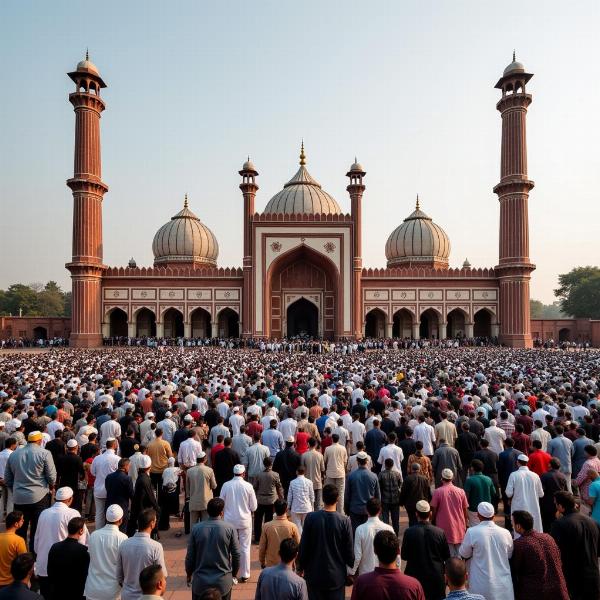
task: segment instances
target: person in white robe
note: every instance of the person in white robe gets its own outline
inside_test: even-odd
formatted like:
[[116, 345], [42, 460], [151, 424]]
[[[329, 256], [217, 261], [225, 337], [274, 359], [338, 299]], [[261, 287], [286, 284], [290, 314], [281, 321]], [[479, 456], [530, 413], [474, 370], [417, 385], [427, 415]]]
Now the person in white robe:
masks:
[[513, 540], [509, 531], [498, 526], [494, 522], [494, 508], [490, 503], [480, 502], [477, 510], [480, 521], [478, 525], [468, 528], [463, 541], [459, 549], [459, 555], [465, 560], [470, 559], [468, 567], [469, 574], [468, 585], [468, 591], [472, 594], [479, 594], [489, 600], [514, 600], [514, 593], [509, 560], [513, 551]]
[[523, 510], [528, 512], [534, 517], [534, 529], [542, 534], [543, 530], [539, 501], [539, 498], [543, 497], [544, 493], [540, 478], [537, 474], [528, 469], [527, 464], [529, 459], [526, 455], [522, 454], [517, 457], [519, 465], [519, 469], [510, 474], [506, 489], [506, 496], [511, 499], [511, 513], [517, 510]]

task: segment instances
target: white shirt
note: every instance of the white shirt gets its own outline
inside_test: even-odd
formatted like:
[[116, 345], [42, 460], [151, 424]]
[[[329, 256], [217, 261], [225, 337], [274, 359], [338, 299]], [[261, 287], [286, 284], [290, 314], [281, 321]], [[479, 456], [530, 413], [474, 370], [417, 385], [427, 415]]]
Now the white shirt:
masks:
[[289, 510], [294, 513], [308, 513], [314, 511], [314, 489], [312, 481], [303, 475], [299, 475], [290, 482], [287, 499]]
[[170, 444], [172, 443], [174, 434], [177, 428], [176, 423], [169, 418], [166, 418], [161, 421], [157, 423], [157, 429], [162, 429], [163, 433], [163, 439]]
[[506, 495], [512, 499], [511, 504], [511, 513], [517, 510], [524, 510], [529, 512], [534, 518], [534, 529], [539, 532], [543, 532], [541, 516], [539, 504], [539, 498], [543, 497], [544, 493], [540, 478], [537, 474], [529, 470], [527, 466], [522, 466], [517, 470], [510, 474], [506, 488]]
[[353, 568], [349, 570], [350, 574], [356, 574], [360, 575], [371, 572], [380, 564], [375, 554], [373, 542], [376, 534], [380, 531], [384, 530], [394, 532], [393, 528], [389, 525], [382, 522], [376, 515], [375, 517], [369, 517], [367, 521], [356, 528], [354, 539], [354, 551], [355, 559]]
[[224, 520], [232, 525], [235, 529], [250, 529], [252, 526], [252, 512], [256, 510], [257, 506], [257, 501], [254, 489], [252, 485], [244, 480], [241, 476], [235, 476], [232, 480], [225, 482], [221, 490], [220, 496], [224, 501], [225, 505], [224, 510]]
[[127, 535], [119, 531], [117, 526], [110, 523], [90, 535], [88, 546], [90, 557], [90, 563], [84, 593], [87, 600], [113, 600], [119, 597], [121, 591], [121, 587], [118, 582], [115, 566], [118, 559], [120, 545], [128, 539]]
[[353, 454], [357, 452], [356, 444], [359, 440], [364, 442], [365, 430], [365, 425], [358, 420], [353, 421], [348, 428], [352, 440], [351, 443], [351, 451]]
[[469, 580], [468, 589], [470, 593], [477, 594], [495, 600], [514, 600], [514, 594], [509, 561], [513, 551], [513, 540], [509, 531], [498, 526], [492, 521], [483, 521], [478, 525], [467, 529], [464, 539], [459, 549], [459, 555], [466, 559], [473, 558], [469, 563]]
[[[66, 539], [68, 535], [68, 524], [71, 519], [81, 516], [79, 511], [70, 508], [63, 502], [56, 502], [53, 506], [42, 511], [40, 515], [34, 541], [34, 550], [37, 556], [35, 566], [35, 573], [39, 576], [48, 576], [47, 572], [48, 554], [53, 544]], [[84, 534], [79, 538], [79, 543], [86, 545], [88, 533], [84, 525]]]
[[101, 426], [100, 431], [101, 441], [101, 445], [102, 449], [106, 448], [106, 441], [110, 438], [114, 438], [116, 439], [121, 436], [121, 427], [119, 423], [115, 420], [111, 420], [104, 422]]
[[64, 430], [64, 425], [56, 419], [52, 421], [46, 426], [46, 430], [47, 432], [51, 437], [51, 439], [55, 439], [55, 432], [58, 430]]
[[238, 413], [235, 413], [230, 416], [229, 420], [229, 424], [231, 427], [233, 435], [238, 435], [240, 432], [240, 427], [245, 424], [245, 418]]
[[282, 435], [284, 440], [286, 440], [290, 437], [295, 437], [297, 426], [297, 422], [293, 418], [289, 417], [279, 423], [278, 428]]
[[7, 462], [10, 455], [12, 454], [13, 450], [8, 449], [10, 448], [6, 448], [0, 452], [0, 479], [4, 479], [4, 475]]
[[414, 429], [413, 435], [414, 439], [423, 442], [423, 454], [427, 456], [431, 456], [434, 454], [435, 434], [434, 428], [430, 425], [424, 422], [417, 425]]
[[551, 434], [543, 428], [538, 428], [533, 430], [530, 436], [531, 441], [538, 440], [542, 443], [542, 451], [547, 452], [548, 443], [551, 439]]
[[178, 462], [180, 466], [192, 467], [196, 465], [197, 461], [197, 457], [202, 450], [202, 444], [193, 438], [189, 438], [180, 444], [178, 454]]
[[107, 494], [105, 486], [105, 480], [107, 476], [117, 470], [120, 458], [115, 453], [114, 449], [108, 449], [102, 454], [97, 456], [92, 462], [90, 472], [95, 477], [94, 488], [94, 496], [98, 498], [106, 498]]
[[496, 426], [491, 426], [486, 428], [483, 436], [489, 443], [489, 449], [498, 454], [504, 450], [503, 441], [506, 440], [506, 432], [502, 429]]
[[402, 449], [394, 444], [390, 443], [385, 446], [381, 448], [377, 462], [383, 466], [387, 458], [391, 458], [394, 462], [394, 465], [392, 469], [396, 471], [401, 474], [401, 464], [404, 457]]

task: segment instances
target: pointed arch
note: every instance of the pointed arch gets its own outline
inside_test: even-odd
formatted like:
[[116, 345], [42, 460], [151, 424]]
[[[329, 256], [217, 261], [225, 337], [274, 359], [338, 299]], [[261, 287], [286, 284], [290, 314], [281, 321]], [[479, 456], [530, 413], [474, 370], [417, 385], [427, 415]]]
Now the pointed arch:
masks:
[[392, 337], [397, 338], [412, 338], [413, 332], [413, 326], [415, 319], [414, 315], [410, 309], [403, 307], [396, 311], [393, 316], [392, 333]]
[[366, 313], [365, 318], [365, 338], [381, 338], [385, 337], [385, 330], [386, 316], [383, 310], [379, 308], [373, 308]]

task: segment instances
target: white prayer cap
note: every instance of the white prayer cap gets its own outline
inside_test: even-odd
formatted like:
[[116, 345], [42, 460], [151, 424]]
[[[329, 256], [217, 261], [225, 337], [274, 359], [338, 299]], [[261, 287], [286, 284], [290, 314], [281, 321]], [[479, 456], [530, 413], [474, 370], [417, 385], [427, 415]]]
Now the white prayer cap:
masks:
[[123, 518], [124, 512], [121, 506], [117, 504], [111, 504], [106, 511], [106, 521], [110, 523], [114, 523], [118, 521]]
[[65, 486], [66, 487], [59, 488], [56, 492], [55, 497], [56, 501], [63, 501], [67, 500], [72, 497], [74, 493], [71, 487]]
[[452, 470], [448, 468], [444, 468], [442, 472], [442, 479], [451, 481], [454, 477], [454, 474]]
[[170, 457], [169, 459], [168, 457], [168, 465], [172, 467], [175, 463], [175, 459], [174, 457]]
[[417, 502], [416, 507], [417, 512], [422, 513], [429, 513], [431, 509], [430, 504], [425, 500], [421, 500]]
[[493, 518], [495, 513], [494, 508], [492, 504], [487, 502], [482, 502], [478, 504], [477, 511], [482, 517], [487, 518]]
[[358, 459], [363, 460], [367, 459], [368, 458], [368, 454], [366, 452], [362, 451], [361, 451], [356, 454], [356, 455]]
[[294, 443], [295, 439], [294, 441], [294, 436], [288, 436], [285, 441], [288, 443]]
[[490, 424], [489, 422], [490, 427], [496, 426], [497, 425], [497, 421], [494, 419], [490, 420]]
[[150, 412], [147, 412], [145, 418], [148, 419], [153, 418], [155, 417], [154, 413]]
[[83, 435], [80, 436], [80, 439], [81, 445], [84, 445], [88, 443], [89, 441], [89, 440], [88, 436], [87, 436], [83, 434]]
[[108, 437], [106, 440], [107, 443], [110, 442], [116, 441], [116, 438], [114, 437]]
[[236, 406], [232, 408], [233, 412], [239, 412], [239, 408], [240, 407]]
[[78, 443], [77, 442], [74, 438], [68, 440], [67, 445], [68, 448], [72, 448], [77, 447]]
[[0, 421], [0, 428], [1, 428], [5, 427], [6, 423], [4, 421]]
[[167, 418], [170, 418], [172, 415], [173, 414], [169, 411], [168, 410], [165, 414], [166, 419]]
[[152, 463], [150, 456], [144, 455], [142, 455], [140, 467], [141, 466], [142, 469], [145, 469], [151, 467]]
[[197, 458], [202, 458], [206, 457], [206, 453], [205, 452], [201, 450], [199, 453], [198, 451]]
[[244, 465], [240, 464], [236, 464], [233, 469], [234, 476], [235, 475], [240, 475], [244, 473], [245, 472], [245, 468]]
[[517, 458], [518, 461], [521, 462], [529, 462], [529, 458], [524, 454], [520, 454]]
[[193, 416], [189, 414], [185, 416], [184, 419], [185, 422], [189, 422], [193, 421]]

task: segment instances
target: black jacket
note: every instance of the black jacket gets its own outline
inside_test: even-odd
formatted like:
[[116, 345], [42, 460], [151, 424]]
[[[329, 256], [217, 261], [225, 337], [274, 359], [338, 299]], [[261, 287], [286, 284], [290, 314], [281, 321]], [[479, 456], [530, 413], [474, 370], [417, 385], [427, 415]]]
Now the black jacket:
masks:
[[139, 473], [135, 486], [134, 493], [131, 505], [131, 517], [134, 521], [142, 511], [147, 508], [152, 508], [158, 512], [159, 512], [159, 508], [155, 493], [149, 475], [145, 473]]
[[87, 547], [71, 537], [53, 544], [48, 555], [48, 565], [47, 570], [52, 590], [54, 600], [82, 600], [90, 559]]
[[131, 478], [124, 471], [118, 470], [106, 476], [105, 482], [105, 486], [107, 493], [106, 508], [113, 504], [118, 504], [123, 510], [125, 514], [128, 514], [130, 501], [134, 495], [134, 491]]
[[237, 452], [230, 447], [226, 447], [215, 455], [215, 463], [213, 466], [215, 478], [219, 486], [221, 486], [227, 481], [231, 480], [233, 477], [233, 469], [235, 465], [240, 463], [240, 458]]
[[273, 466], [273, 470], [279, 474], [282, 485], [287, 493], [291, 480], [295, 478], [297, 474], [296, 472], [301, 460], [300, 454], [296, 452], [292, 446], [289, 446], [277, 453], [274, 460]]

